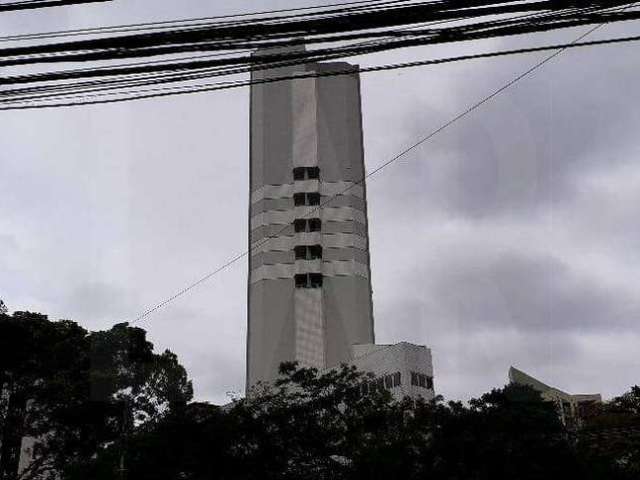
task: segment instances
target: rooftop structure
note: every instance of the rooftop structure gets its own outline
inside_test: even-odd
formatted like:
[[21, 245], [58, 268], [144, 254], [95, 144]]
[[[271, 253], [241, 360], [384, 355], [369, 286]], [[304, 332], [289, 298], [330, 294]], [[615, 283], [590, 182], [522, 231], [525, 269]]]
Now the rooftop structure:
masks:
[[559, 416], [564, 424], [568, 425], [579, 426], [581, 419], [591, 406], [602, 401], [601, 394], [570, 394], [551, 386], [545, 384], [539, 380], [512, 366], [508, 373], [509, 381], [514, 384], [527, 385], [540, 392], [543, 399], [555, 403], [557, 407]]
[[427, 400], [434, 398], [433, 368], [430, 348], [423, 346], [402, 342], [394, 345], [378, 345], [372, 344], [354, 345], [352, 351], [353, 360], [351, 364], [356, 366], [361, 371], [374, 373], [375, 378], [364, 387], [364, 394], [373, 389], [388, 389], [395, 400], [400, 400], [407, 396], [413, 399], [421, 397]]

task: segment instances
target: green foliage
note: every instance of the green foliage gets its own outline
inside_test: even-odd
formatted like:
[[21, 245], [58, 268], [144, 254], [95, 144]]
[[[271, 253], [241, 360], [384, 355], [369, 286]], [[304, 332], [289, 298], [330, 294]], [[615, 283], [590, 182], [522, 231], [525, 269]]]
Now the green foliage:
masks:
[[[247, 399], [237, 401], [223, 410], [201, 404], [194, 410], [186, 409], [181, 417], [176, 417], [154, 432], [146, 431], [137, 439], [141, 442], [133, 467], [137, 479], [187, 478], [196, 480], [215, 479], [390, 479], [457, 479], [461, 480], [599, 478], [634, 478], [620, 475], [620, 467], [609, 461], [592, 462], [575, 447], [575, 443], [558, 418], [553, 405], [544, 401], [536, 391], [526, 386], [510, 385], [490, 392], [465, 404], [458, 402], [445, 403], [439, 398], [433, 401], [393, 401], [384, 390], [367, 396], [358, 395], [359, 387], [369, 377], [349, 366], [325, 373], [291, 364], [282, 364], [282, 377], [274, 386], [259, 388]], [[184, 439], [188, 443], [181, 449], [178, 438]]]
[[501, 389], [495, 389], [477, 399], [469, 400], [469, 407], [455, 401], [429, 409], [424, 413], [429, 419], [429, 430], [433, 433], [431, 447], [423, 449], [423, 470], [432, 478], [488, 479], [516, 478], [521, 479], [558, 478], [575, 473], [576, 464], [562, 426], [551, 404], [543, 402], [538, 393], [526, 386], [509, 385]]
[[[239, 426], [238, 451], [242, 452], [242, 464], [246, 466], [246, 478], [253, 478], [252, 472], [261, 472], [262, 478], [334, 478], [343, 478], [359, 460], [369, 457], [378, 446], [384, 431], [391, 433], [393, 426], [389, 424], [392, 402], [389, 393], [382, 389], [364, 397], [359, 394], [361, 385], [370, 378], [352, 367], [344, 365], [340, 368], [320, 374], [314, 368], [298, 368], [294, 363], [282, 364], [281, 372], [283, 376], [275, 386], [236, 404], [229, 414]], [[388, 444], [392, 441], [393, 435], [389, 435]]]
[[585, 425], [579, 433], [578, 442], [581, 456], [592, 469], [606, 472], [606, 477], [611, 479], [630, 480], [637, 480], [640, 476], [640, 387], [634, 386], [627, 392], [601, 405], [599, 410], [587, 420]]
[[95, 457], [113, 445], [121, 446], [129, 431], [137, 425], [156, 423], [173, 410], [183, 408], [192, 397], [192, 388], [185, 371], [171, 352], [167, 351], [160, 355], [153, 353], [153, 345], [147, 341], [144, 330], [120, 324], [105, 332], [89, 332], [71, 321], [50, 322], [44, 315], [27, 312], [14, 312], [13, 316], [0, 315], [0, 386], [6, 400], [2, 413], [2, 454], [0, 458], [1, 478], [9, 480], [15, 478], [21, 438], [27, 436], [37, 438], [33, 453], [34, 460], [21, 479], [47, 479], [77, 471], [94, 462]]
[[111, 480], [118, 478], [121, 461], [126, 467], [126, 477], [137, 480], [186, 479], [190, 480], [361, 479], [526, 480], [572, 478], [626, 480], [640, 478], [640, 435], [634, 436], [634, 424], [640, 428], [640, 388], [636, 387], [600, 407], [576, 436], [562, 425], [552, 404], [544, 401], [537, 392], [527, 386], [509, 385], [466, 402], [394, 400], [384, 388], [362, 395], [362, 385], [372, 377], [346, 365], [324, 373], [289, 362], [281, 365], [281, 377], [274, 385], [260, 385], [247, 397], [220, 408], [206, 403], [190, 403], [193, 391], [185, 370], [172, 352], [155, 353], [143, 330], [122, 323], [105, 332], [90, 332], [70, 321], [50, 322], [45, 315], [18, 311], [12, 315], [0, 314], [0, 412], [2, 443], [0, 466], [3, 480], [14, 480], [20, 439], [25, 435], [38, 437], [33, 464], [20, 480]]
[[630, 415], [636, 417], [640, 417], [640, 386], [632, 386], [629, 391], [618, 397], [616, 397], [606, 404], [605, 403], [606, 410], [616, 413], [620, 413]]
[[431, 402], [395, 401], [383, 390], [363, 397], [358, 393], [367, 376], [348, 366], [322, 373], [310, 368], [299, 368], [294, 364], [282, 364], [282, 377], [274, 386], [258, 388], [249, 398], [237, 401], [223, 409], [201, 404], [192, 404], [177, 415], [169, 417], [152, 429], [139, 431], [132, 440], [136, 446], [130, 466], [132, 477], [141, 480], [159, 480], [164, 478], [213, 479], [390, 479], [535, 479], [573, 478], [578, 473], [588, 478], [551, 404], [545, 403], [536, 392], [527, 387], [509, 386], [486, 394], [466, 405], [459, 402], [444, 403], [439, 398]]

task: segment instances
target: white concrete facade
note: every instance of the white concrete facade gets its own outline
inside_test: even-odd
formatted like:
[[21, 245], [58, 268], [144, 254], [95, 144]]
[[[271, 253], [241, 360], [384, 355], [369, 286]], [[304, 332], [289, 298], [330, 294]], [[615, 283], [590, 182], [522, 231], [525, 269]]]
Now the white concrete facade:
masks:
[[[277, 378], [279, 364], [284, 361], [298, 361], [300, 365], [321, 370], [352, 360], [352, 344], [374, 343], [371, 284], [361, 117], [359, 67], [342, 62], [309, 64], [254, 72], [253, 79], [304, 73], [341, 70], [351, 72], [342, 76], [309, 78], [252, 85], [250, 107], [250, 174], [248, 308], [247, 359], [246, 390], [260, 381], [269, 382]], [[255, 55], [267, 55], [275, 51], [267, 50]]]
[[369, 384], [369, 388], [384, 388], [390, 391], [394, 399], [400, 400], [406, 397], [414, 399], [422, 398], [429, 401], [434, 398], [433, 366], [431, 352], [426, 346], [412, 344], [407, 342], [402, 342], [397, 344], [389, 345], [363, 344], [353, 345], [352, 353], [353, 359], [351, 363], [361, 371], [374, 373], [375, 377]]
[[[432, 354], [428, 348], [404, 342], [393, 345], [374, 345], [374, 336], [363, 141], [358, 67], [343, 62], [286, 67], [252, 74], [254, 79], [339, 70], [349, 74], [257, 84], [251, 87], [251, 115], [248, 304], [247, 367], [246, 391], [259, 382], [269, 383], [277, 378], [279, 364], [284, 361], [297, 361], [302, 367], [314, 367], [323, 372], [346, 362], [377, 376], [370, 388], [388, 388], [395, 398], [434, 398]], [[276, 50], [266, 50], [255, 55], [267, 55]]]

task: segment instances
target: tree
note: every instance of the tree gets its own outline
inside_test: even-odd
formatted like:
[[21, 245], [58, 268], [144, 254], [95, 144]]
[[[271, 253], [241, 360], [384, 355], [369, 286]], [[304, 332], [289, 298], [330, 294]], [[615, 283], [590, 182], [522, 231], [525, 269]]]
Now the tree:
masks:
[[153, 345], [147, 341], [144, 330], [120, 324], [105, 332], [89, 332], [70, 321], [50, 322], [44, 315], [15, 311], [12, 316], [0, 316], [0, 380], [7, 399], [3, 417], [1, 471], [4, 479], [16, 479], [21, 438], [25, 436], [36, 438], [32, 462], [20, 478], [84, 478], [81, 472], [103, 451], [117, 447], [123, 452], [127, 435], [134, 426], [156, 422], [173, 411], [184, 407], [192, 397], [192, 387], [183, 368], [175, 355], [168, 351], [161, 354], [153, 354]]
[[[418, 400], [394, 401], [385, 389], [361, 395], [363, 384], [372, 379], [350, 366], [324, 372], [287, 363], [281, 366], [281, 378], [273, 385], [257, 389], [248, 397], [223, 408], [202, 404], [194, 404], [143, 429], [137, 429], [131, 440], [133, 455], [129, 473], [138, 480], [159, 480], [165, 478], [212, 479], [339, 479], [456, 479], [475, 480], [575, 478], [576, 474], [592, 479], [581, 465], [570, 440], [552, 405], [529, 387], [512, 385], [492, 391], [468, 403]], [[90, 478], [109, 479], [95, 474]]]
[[[174, 411], [183, 409], [192, 397], [193, 391], [185, 370], [178, 362], [177, 357], [168, 350], [160, 354], [153, 353], [153, 345], [146, 340], [146, 333], [143, 329], [130, 327], [126, 324], [117, 324], [110, 331], [94, 332], [89, 335], [90, 353], [90, 365], [85, 377], [89, 380], [89, 399], [85, 396], [82, 403], [86, 410], [72, 409], [80, 415], [61, 418], [60, 427], [66, 426], [65, 432], [69, 432], [68, 439], [61, 443], [52, 443], [49, 451], [57, 460], [56, 470], [66, 472], [67, 478], [87, 478], [86, 469], [92, 469], [97, 455], [109, 458], [117, 457], [117, 461], [111, 463], [110, 475], [113, 476], [113, 467], [127, 456], [129, 439], [135, 428], [148, 428], [148, 424], [155, 424]], [[107, 420], [88, 429], [83, 427], [88, 419], [95, 418], [96, 412], [98, 421]], [[75, 462], [69, 462], [69, 445], [76, 445]]]
[[605, 410], [614, 413], [619, 413], [628, 415], [632, 417], [640, 417], [640, 386], [637, 385], [632, 387], [629, 391], [620, 396], [614, 398], [605, 404]]
[[512, 384], [485, 394], [478, 398], [469, 400], [468, 407], [459, 402], [451, 402], [445, 406], [439, 405], [427, 413], [434, 417], [429, 422], [433, 437], [430, 446], [424, 449], [423, 469], [434, 478], [495, 479], [512, 478], [523, 479], [560, 478], [574, 475], [577, 464], [563, 427], [551, 403], [543, 401], [539, 393], [529, 387]]
[[139, 480], [185, 479], [191, 480], [366, 479], [527, 480], [572, 478], [626, 480], [640, 478], [640, 387], [605, 403], [575, 438], [559, 420], [553, 404], [542, 399], [539, 393], [527, 386], [511, 385], [490, 391], [466, 403], [404, 399], [396, 402], [386, 389], [376, 387], [371, 375], [346, 365], [325, 372], [291, 363], [282, 364], [277, 382], [257, 387], [249, 396], [222, 407], [199, 402], [190, 403], [193, 391], [186, 372], [172, 352], [155, 353], [143, 330], [122, 323], [107, 331], [89, 332], [71, 321], [50, 322], [45, 315], [16, 311], [11, 316], [0, 313], [0, 409], [1, 431], [0, 466], [3, 480], [15, 480], [21, 439], [26, 435], [36, 438], [32, 465], [22, 473], [20, 480], [112, 480], [117, 477], [119, 466], [123, 461], [129, 478]]
[[280, 369], [281, 377], [272, 388], [264, 387], [248, 398], [236, 403], [229, 413], [237, 427], [236, 447], [234, 453], [244, 473], [244, 478], [312, 478], [345, 478], [354, 467], [358, 455], [354, 448], [366, 449], [369, 442], [365, 441], [366, 434], [382, 427], [391, 398], [384, 389], [365, 396], [360, 395], [360, 387], [369, 379], [365, 374], [345, 365], [338, 369], [320, 373], [315, 368], [300, 368], [294, 363], [283, 363]]
[[1, 298], [0, 300], [0, 314], [3, 315], [7, 314], [8, 310], [8, 309], [3, 300]]
[[12, 316], [4, 315], [0, 316], [0, 382], [5, 404], [3, 411], [2, 448], [0, 459], [0, 472], [3, 478], [11, 479], [15, 477], [19, 462], [21, 441], [24, 436], [37, 436], [42, 432], [45, 422], [44, 410], [47, 403], [42, 400], [48, 397], [52, 400], [48, 405], [57, 405], [68, 400], [68, 393], [62, 387], [78, 371], [73, 359], [81, 359], [80, 353], [86, 332], [71, 322], [49, 322], [46, 316], [27, 312], [15, 312]]
[[640, 478], [640, 386], [633, 386], [629, 391], [602, 404], [597, 412], [586, 420], [586, 426], [579, 432], [578, 441], [581, 456], [586, 464], [593, 470], [600, 472], [600, 476], [604, 478], [627, 480]]
[[[133, 454], [129, 468], [130, 477], [140, 480], [158, 480], [167, 478], [210, 479], [330, 479], [367, 478], [357, 474], [373, 470], [379, 453], [392, 446], [403, 437], [395, 432], [399, 424], [389, 420], [403, 415], [391, 407], [394, 403], [387, 391], [381, 390], [366, 396], [360, 394], [361, 384], [370, 380], [368, 376], [352, 367], [343, 366], [339, 369], [321, 373], [312, 368], [301, 368], [291, 362], [281, 366], [281, 379], [272, 387], [263, 386], [247, 398], [239, 400], [221, 409], [207, 404], [191, 404], [147, 428], [136, 429], [130, 441]], [[107, 479], [93, 474], [92, 478]]]

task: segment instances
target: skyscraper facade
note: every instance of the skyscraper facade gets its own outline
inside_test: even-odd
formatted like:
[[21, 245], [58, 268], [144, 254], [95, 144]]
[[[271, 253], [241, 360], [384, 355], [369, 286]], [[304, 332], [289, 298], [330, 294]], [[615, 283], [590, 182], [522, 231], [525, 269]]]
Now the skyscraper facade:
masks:
[[[366, 195], [360, 97], [360, 80], [357, 66], [342, 62], [333, 62], [287, 67], [253, 73], [254, 80], [266, 80], [282, 76], [318, 73], [318, 77], [254, 84], [251, 88], [250, 111], [250, 181], [248, 307], [247, 362], [247, 389], [261, 381], [269, 382], [277, 377], [279, 364], [283, 361], [297, 361], [302, 365], [325, 369], [352, 360], [352, 345], [374, 343]], [[321, 76], [326, 72], [337, 70], [350, 73], [337, 76]]]

